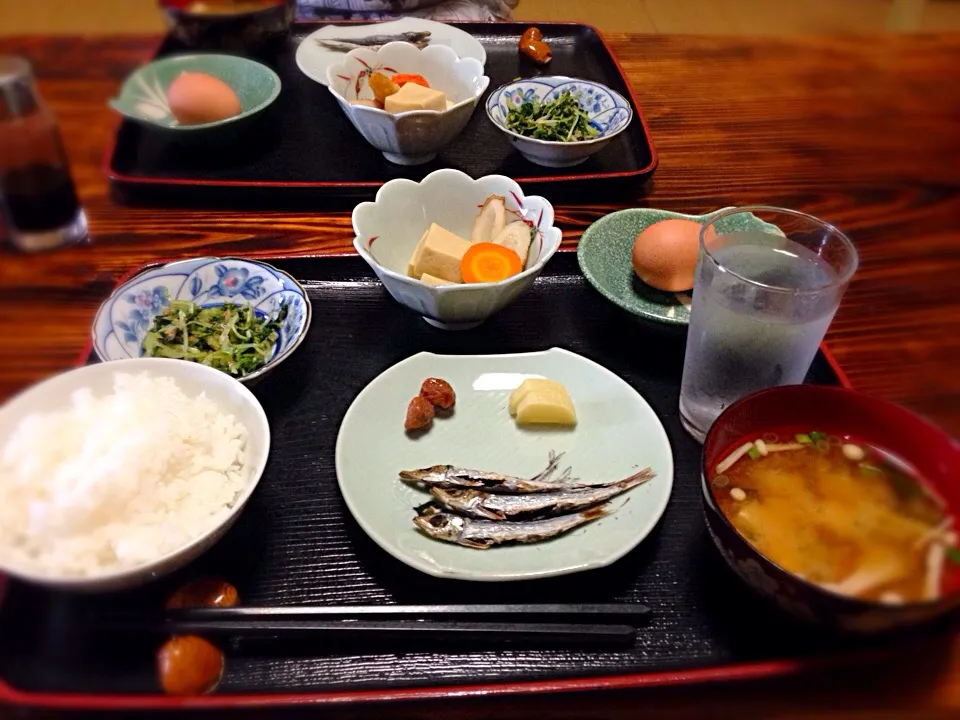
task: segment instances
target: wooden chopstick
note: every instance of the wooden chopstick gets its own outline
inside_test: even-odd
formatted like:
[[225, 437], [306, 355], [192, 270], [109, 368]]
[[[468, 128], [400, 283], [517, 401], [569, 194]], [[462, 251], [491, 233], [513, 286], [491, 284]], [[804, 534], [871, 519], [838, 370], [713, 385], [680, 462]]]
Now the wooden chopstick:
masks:
[[189, 634], [220, 638], [283, 640], [308, 639], [312, 641], [322, 640], [326, 642], [349, 641], [380, 642], [440, 639], [486, 642], [494, 641], [542, 643], [567, 646], [608, 646], [628, 647], [634, 645], [637, 629], [631, 625], [613, 624], [503, 622], [448, 622], [413, 620], [391, 620], [371, 621], [365, 620], [281, 619], [265, 616], [250, 618], [235, 618], [228, 620], [182, 620], [168, 619], [157, 622], [110, 622], [85, 628], [99, 632], [150, 633], [170, 636]]
[[602, 603], [598, 604], [485, 604], [429, 605], [323, 606], [302, 606], [203, 608], [166, 611], [167, 621], [230, 621], [275, 618], [306, 620], [313, 619], [353, 620], [382, 619], [417, 619], [421, 620], [463, 618], [471, 619], [485, 618], [502, 622], [506, 619], [519, 620], [553, 621], [563, 619], [576, 619], [595, 624], [608, 623], [635, 623], [645, 621], [651, 614], [650, 607], [635, 603]]

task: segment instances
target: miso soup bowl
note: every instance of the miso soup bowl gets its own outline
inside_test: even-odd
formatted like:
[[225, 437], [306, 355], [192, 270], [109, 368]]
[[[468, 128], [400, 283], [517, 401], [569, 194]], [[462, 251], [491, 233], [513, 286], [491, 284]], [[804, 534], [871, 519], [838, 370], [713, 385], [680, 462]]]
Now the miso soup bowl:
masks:
[[942, 497], [955, 517], [960, 509], [960, 444], [938, 427], [897, 405], [848, 389], [809, 385], [791, 385], [765, 390], [742, 399], [722, 412], [706, 436], [702, 458], [702, 496], [707, 528], [723, 559], [745, 583], [787, 612], [799, 618], [842, 631], [864, 634], [900, 629], [930, 621], [960, 606], [960, 590], [949, 587], [938, 600], [894, 605], [857, 599], [830, 592], [789, 572], [754, 548], [724, 515], [716, 503], [709, 487], [708, 472], [734, 447], [757, 438], [776, 427], [791, 426], [810, 427], [830, 434], [852, 435], [893, 453], [914, 468]]

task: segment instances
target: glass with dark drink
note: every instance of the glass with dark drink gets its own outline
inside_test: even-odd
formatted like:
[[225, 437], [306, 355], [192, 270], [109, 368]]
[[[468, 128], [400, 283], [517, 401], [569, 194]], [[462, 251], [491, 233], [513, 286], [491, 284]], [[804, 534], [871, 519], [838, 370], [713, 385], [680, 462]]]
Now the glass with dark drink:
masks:
[[0, 212], [10, 243], [25, 251], [47, 250], [76, 243], [87, 238], [87, 220], [78, 199], [61, 139], [56, 118], [35, 87], [31, 67], [25, 59], [13, 57], [0, 57]]

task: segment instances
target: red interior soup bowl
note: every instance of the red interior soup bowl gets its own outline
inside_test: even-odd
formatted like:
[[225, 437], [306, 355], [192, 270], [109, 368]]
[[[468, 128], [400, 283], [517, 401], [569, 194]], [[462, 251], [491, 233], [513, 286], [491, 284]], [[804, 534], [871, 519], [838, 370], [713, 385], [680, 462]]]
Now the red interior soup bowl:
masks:
[[960, 444], [935, 425], [896, 405], [847, 389], [807, 385], [771, 388], [740, 400], [722, 413], [706, 436], [702, 462], [702, 491], [706, 522], [713, 541], [728, 564], [746, 583], [793, 615], [841, 630], [864, 633], [897, 629], [928, 621], [960, 606]]

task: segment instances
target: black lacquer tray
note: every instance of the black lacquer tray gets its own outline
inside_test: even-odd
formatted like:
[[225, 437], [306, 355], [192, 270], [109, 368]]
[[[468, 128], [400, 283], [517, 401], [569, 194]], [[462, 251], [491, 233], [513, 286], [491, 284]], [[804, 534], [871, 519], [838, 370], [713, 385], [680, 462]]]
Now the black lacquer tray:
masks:
[[[433, 170], [446, 167], [458, 169], [474, 177], [502, 173], [539, 192], [560, 183], [567, 193], [633, 191], [656, 168], [657, 158], [642, 110], [616, 59], [598, 31], [585, 25], [562, 23], [540, 25], [553, 48], [553, 60], [547, 69], [533, 65], [518, 54], [517, 41], [527, 25], [519, 23], [477, 23], [456, 25], [481, 41], [487, 53], [486, 73], [490, 78], [490, 91], [511, 80], [543, 74], [566, 75], [601, 82], [627, 97], [636, 115], [629, 128], [584, 164], [563, 170], [535, 165], [516, 152], [485, 115], [483, 97], [466, 130], [430, 163], [410, 168], [391, 164], [355, 130], [327, 88], [305, 76], [296, 66], [295, 53], [300, 41], [323, 24], [297, 23], [288, 42], [268, 57], [255, 58], [275, 68], [283, 84], [281, 94], [244, 135], [228, 143], [176, 144], [167, 134], [126, 120], [120, 124], [114, 147], [107, 153], [105, 169], [120, 199], [131, 202], [193, 205], [200, 203], [281, 207], [320, 199], [372, 197], [381, 184], [396, 177], [419, 180]], [[156, 53], [161, 56], [185, 51], [174, 38], [166, 38]], [[599, 180], [620, 180], [614, 183], [595, 184]]]
[[[359, 257], [278, 259], [270, 261], [302, 281], [312, 299], [314, 315], [310, 333], [295, 354], [253, 388], [269, 416], [274, 440], [266, 473], [239, 521], [213, 550], [177, 574], [138, 591], [98, 597], [70, 596], [9, 581], [0, 615], [0, 700], [83, 708], [161, 708], [181, 704], [227, 706], [445, 696], [475, 692], [523, 692], [624, 687], [781, 674], [898, 647], [892, 640], [839, 638], [791, 620], [751, 592], [729, 571], [710, 542], [702, 517], [699, 476], [700, 446], [681, 429], [677, 407], [685, 331], [635, 319], [599, 296], [580, 274], [575, 253], [558, 253], [529, 293], [474, 331], [439, 331], [392, 300]], [[636, 550], [606, 569], [541, 581], [487, 584], [434, 579], [407, 567], [377, 548], [348, 514], [337, 489], [333, 460], [338, 427], [351, 401], [367, 383], [396, 362], [423, 350], [449, 354], [526, 352], [561, 346], [597, 361], [624, 378], [647, 399], [664, 424], [674, 450], [676, 470], [672, 499], [658, 527]], [[72, 635], [80, 618], [156, 612], [172, 589], [189, 578], [214, 576], [234, 582], [245, 605], [422, 603], [637, 602], [651, 606], [653, 615], [631, 650], [604, 651], [549, 649], [519, 646], [497, 649], [461, 646], [359, 647], [273, 645], [268, 650], [239, 648], [229, 654], [223, 683], [214, 695], [186, 700], [161, 696], [153, 668], [157, 637], [128, 635], [118, 642]], [[807, 382], [842, 384], [842, 375], [822, 351], [811, 368]]]

